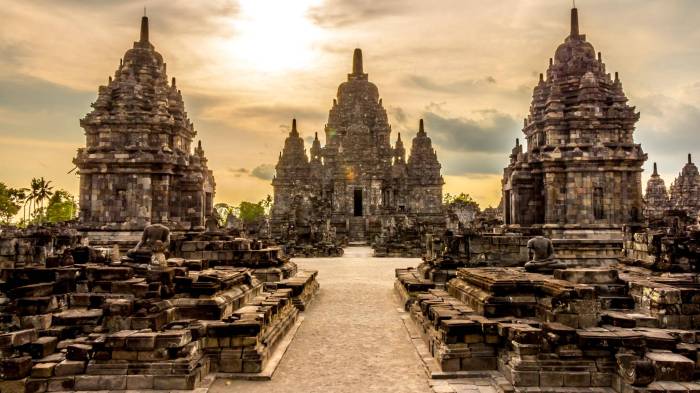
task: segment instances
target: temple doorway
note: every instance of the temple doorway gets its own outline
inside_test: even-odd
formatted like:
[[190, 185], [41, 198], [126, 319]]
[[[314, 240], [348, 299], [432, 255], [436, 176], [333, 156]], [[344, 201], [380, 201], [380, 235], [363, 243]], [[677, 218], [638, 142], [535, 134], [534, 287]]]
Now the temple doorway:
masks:
[[363, 216], [363, 202], [362, 198], [363, 196], [362, 189], [355, 189], [354, 192], [354, 216], [357, 217]]

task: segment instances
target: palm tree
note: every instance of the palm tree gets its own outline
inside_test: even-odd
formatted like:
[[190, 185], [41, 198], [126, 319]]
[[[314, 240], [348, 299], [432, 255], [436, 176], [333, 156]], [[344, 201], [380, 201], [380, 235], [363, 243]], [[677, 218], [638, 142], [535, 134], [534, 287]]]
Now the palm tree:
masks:
[[50, 186], [51, 181], [46, 181], [42, 176], [38, 182], [38, 186], [36, 196], [37, 201], [40, 203], [40, 223], [43, 223], [44, 215], [45, 215], [44, 210], [44, 201], [49, 198], [53, 195], [53, 188], [54, 187]]
[[30, 185], [29, 193], [27, 195], [26, 199], [26, 203], [29, 203], [29, 214], [28, 216], [30, 222], [32, 217], [33, 211], [33, 207], [35, 207], [34, 203], [37, 199], [38, 193], [40, 186], [40, 180], [36, 178], [32, 178]]

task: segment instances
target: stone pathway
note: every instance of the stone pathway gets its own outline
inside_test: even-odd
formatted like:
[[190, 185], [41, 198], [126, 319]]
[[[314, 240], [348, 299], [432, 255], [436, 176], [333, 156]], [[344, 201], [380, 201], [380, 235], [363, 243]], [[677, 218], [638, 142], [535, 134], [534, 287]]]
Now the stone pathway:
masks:
[[432, 392], [418, 356], [402, 324], [393, 292], [394, 271], [396, 267], [415, 266], [420, 260], [403, 258], [371, 258], [371, 249], [367, 247], [352, 247], [346, 249], [343, 258], [319, 258], [295, 260], [299, 267], [318, 270], [321, 289], [315, 300], [305, 313], [305, 319], [287, 351], [271, 381], [215, 380], [209, 392], [287, 393], [334, 392], [373, 392], [428, 393]]

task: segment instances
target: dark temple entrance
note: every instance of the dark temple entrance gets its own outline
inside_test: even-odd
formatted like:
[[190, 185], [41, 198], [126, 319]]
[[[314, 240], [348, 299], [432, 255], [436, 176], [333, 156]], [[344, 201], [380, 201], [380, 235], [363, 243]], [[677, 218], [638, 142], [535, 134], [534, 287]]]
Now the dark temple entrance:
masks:
[[362, 189], [355, 189], [354, 192], [354, 216], [359, 217], [359, 216], [363, 216], [363, 208], [362, 193]]

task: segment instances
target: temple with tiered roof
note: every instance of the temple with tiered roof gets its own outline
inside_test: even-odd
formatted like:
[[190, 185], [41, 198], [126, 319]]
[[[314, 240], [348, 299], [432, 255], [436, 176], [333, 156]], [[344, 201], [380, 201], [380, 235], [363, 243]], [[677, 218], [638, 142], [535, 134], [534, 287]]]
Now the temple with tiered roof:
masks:
[[529, 114], [524, 121], [523, 131], [527, 142], [526, 147], [516, 142], [502, 180], [505, 225], [512, 227], [539, 227], [552, 237], [589, 237], [608, 238], [621, 236], [620, 228], [625, 224], [641, 221], [643, 212], [641, 174], [646, 155], [634, 140], [635, 125], [640, 115], [629, 105], [617, 73], [612, 76], [607, 72], [601, 56], [579, 31], [578, 12], [574, 7], [571, 12], [571, 31], [565, 42], [558, 47], [545, 75], [541, 74], [534, 91]]
[[202, 229], [206, 218], [212, 213], [215, 184], [212, 172], [208, 168], [200, 140], [194, 150], [192, 144], [197, 133], [186, 113], [181, 93], [174, 78], [169, 82], [163, 58], [150, 42], [148, 18], [144, 16], [141, 22], [140, 39], [128, 50], [115, 73], [106, 86], [100, 86], [97, 99], [92, 105], [93, 110], [80, 121], [86, 137], [86, 147], [79, 149], [74, 162], [80, 174], [80, 221], [89, 229], [139, 231], [150, 223], [162, 223], [175, 230]]
[[353, 68], [346, 81], [340, 84], [325, 126], [325, 145], [322, 146], [316, 133], [308, 158], [295, 120], [280, 156], [273, 181], [274, 193], [274, 205], [272, 211], [272, 231], [279, 233], [291, 226], [299, 226], [305, 223], [306, 212], [312, 211], [313, 215], [332, 227], [335, 232], [352, 240], [361, 241], [370, 239], [381, 231], [394, 216], [408, 217], [415, 225], [444, 226], [444, 221], [441, 206], [443, 179], [440, 172], [441, 167], [421, 119], [417, 136], [413, 139], [410, 157], [406, 160], [406, 152], [400, 134], [394, 146], [390, 144], [391, 128], [376, 85], [368, 80], [368, 74], [364, 73], [361, 49], [354, 49]]

